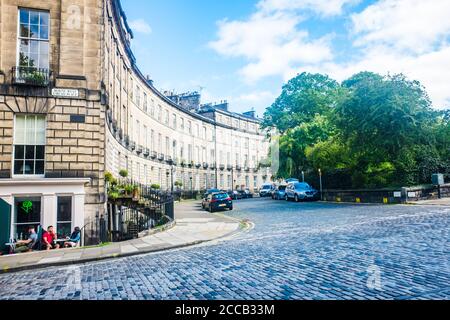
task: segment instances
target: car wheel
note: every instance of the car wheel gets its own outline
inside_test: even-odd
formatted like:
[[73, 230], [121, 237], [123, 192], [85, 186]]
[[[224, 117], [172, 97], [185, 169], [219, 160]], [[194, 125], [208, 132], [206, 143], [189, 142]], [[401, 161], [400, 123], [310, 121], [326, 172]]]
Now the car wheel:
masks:
[[298, 203], [300, 201], [298, 195], [295, 195], [295, 199], [294, 197], [295, 201], [296, 202]]
[[210, 205], [209, 212], [211, 213], [215, 212], [214, 211], [212, 207]]
[[289, 199], [288, 195], [285, 195], [285, 201], [289, 201]]
[[233, 206], [229, 208], [229, 211], [233, 211]]

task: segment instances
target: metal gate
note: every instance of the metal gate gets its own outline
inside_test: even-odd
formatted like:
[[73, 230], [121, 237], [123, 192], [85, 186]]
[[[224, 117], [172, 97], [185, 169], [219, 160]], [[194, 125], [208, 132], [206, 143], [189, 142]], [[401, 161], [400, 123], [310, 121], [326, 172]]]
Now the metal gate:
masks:
[[11, 215], [11, 206], [6, 202], [4, 200], [0, 199], [0, 251], [2, 251], [6, 250], [5, 244], [9, 242], [10, 238]]

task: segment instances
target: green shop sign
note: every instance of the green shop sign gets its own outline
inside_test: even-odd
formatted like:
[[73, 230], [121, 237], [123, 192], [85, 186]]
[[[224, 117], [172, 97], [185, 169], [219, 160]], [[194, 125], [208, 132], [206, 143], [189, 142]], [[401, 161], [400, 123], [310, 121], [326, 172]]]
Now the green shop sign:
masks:
[[26, 214], [30, 214], [28, 213], [32, 212], [33, 208], [33, 202], [31, 201], [26, 201], [22, 202], [22, 203], [20, 207]]

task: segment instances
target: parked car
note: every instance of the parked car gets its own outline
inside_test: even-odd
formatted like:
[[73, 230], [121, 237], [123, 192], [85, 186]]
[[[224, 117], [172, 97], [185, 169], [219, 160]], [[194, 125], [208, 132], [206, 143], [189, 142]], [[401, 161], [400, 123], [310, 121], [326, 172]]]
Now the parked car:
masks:
[[240, 193], [242, 199], [248, 199], [253, 198], [253, 195], [249, 189], [243, 189], [245, 190], [241, 190], [237, 191]]
[[208, 195], [215, 193], [220, 193], [221, 191], [217, 189], [208, 189], [203, 196], [203, 199], [206, 199]]
[[286, 189], [285, 200], [290, 201], [288, 200], [293, 200], [297, 202], [309, 200], [319, 200], [320, 195], [318, 191], [313, 188], [307, 183], [302, 183], [297, 182], [293, 183], [290, 183], [287, 187]]
[[285, 180], [286, 184], [295, 183], [300, 182], [298, 179], [294, 178], [290, 178]]
[[230, 197], [234, 200], [239, 200], [243, 199], [242, 196], [242, 195], [239, 191], [235, 190], [230, 190], [226, 193], [228, 193]]
[[265, 184], [260, 188], [259, 193], [260, 197], [267, 197], [271, 196], [273, 189], [274, 191], [274, 186], [271, 184]]
[[272, 199], [275, 200], [285, 200], [286, 190], [287, 186], [285, 185], [281, 185], [277, 187], [273, 190], [272, 195]]
[[224, 210], [226, 209], [233, 210], [233, 202], [232, 198], [227, 194], [229, 193], [219, 192], [221, 193], [217, 193], [209, 194], [206, 199], [204, 199], [202, 203], [202, 207], [212, 213], [213, 212], [220, 210]]

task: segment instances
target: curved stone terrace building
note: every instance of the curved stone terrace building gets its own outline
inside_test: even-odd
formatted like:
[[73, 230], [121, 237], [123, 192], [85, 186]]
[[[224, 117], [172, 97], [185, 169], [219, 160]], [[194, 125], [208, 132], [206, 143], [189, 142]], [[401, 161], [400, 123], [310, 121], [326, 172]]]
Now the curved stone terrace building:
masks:
[[119, 0], [3, 0], [0, 5], [0, 200], [0, 226], [5, 237], [21, 238], [30, 224], [56, 227], [59, 234], [66, 234], [76, 226], [82, 226], [105, 213], [106, 203], [104, 175], [107, 170], [117, 177], [120, 170], [126, 169], [134, 180], [146, 184], [158, 184], [164, 189], [170, 189], [173, 182], [181, 182], [185, 190], [202, 190], [213, 187], [231, 189], [237, 186], [255, 189], [270, 179], [270, 171], [259, 168], [259, 162], [267, 157], [269, 144], [253, 112], [239, 114], [228, 111], [228, 103], [200, 105], [200, 95], [196, 92], [178, 95], [157, 90], [150, 79], [140, 72], [130, 46], [133, 35]]

